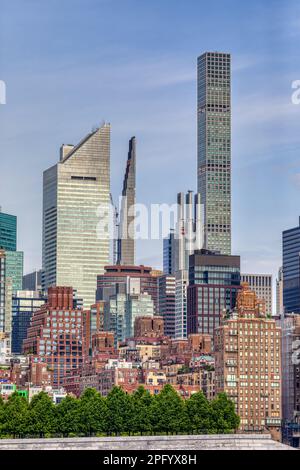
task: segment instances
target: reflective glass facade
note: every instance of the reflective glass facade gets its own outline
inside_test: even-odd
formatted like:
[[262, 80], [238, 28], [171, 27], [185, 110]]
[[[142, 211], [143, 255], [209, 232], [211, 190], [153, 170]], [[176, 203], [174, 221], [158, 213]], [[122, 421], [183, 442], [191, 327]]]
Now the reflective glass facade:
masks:
[[110, 124], [105, 124], [87, 136], [76, 146], [63, 146], [61, 150], [61, 159], [58, 164], [44, 172], [43, 203], [43, 253], [44, 285], [45, 289], [51, 285], [70, 286], [77, 290], [78, 297], [83, 298], [84, 307], [88, 308], [95, 302], [96, 282], [97, 274], [104, 273], [104, 266], [109, 263], [109, 214], [110, 192]]
[[299, 226], [285, 231], [283, 233], [282, 243], [283, 255], [283, 305], [285, 313], [300, 313], [300, 219], [299, 221]]
[[13, 215], [2, 213], [0, 210], [0, 248], [10, 251], [16, 251], [17, 243], [17, 217]]

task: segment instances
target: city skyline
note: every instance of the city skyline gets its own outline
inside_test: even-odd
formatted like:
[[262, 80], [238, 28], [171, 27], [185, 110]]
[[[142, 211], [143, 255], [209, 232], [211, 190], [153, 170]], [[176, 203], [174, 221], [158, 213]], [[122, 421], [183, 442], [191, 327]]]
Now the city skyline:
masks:
[[[201, 9], [197, 2], [192, 2], [190, 10], [185, 12], [178, 4], [173, 11], [174, 19], [178, 21], [183, 41], [179, 42], [172, 31], [168, 31], [169, 36], [163, 32], [170, 1], [160, 8], [161, 17], [132, 1], [136, 17], [141, 21], [121, 46], [119, 40], [126, 32], [122, 26], [116, 36], [109, 35], [102, 40], [100, 49], [95, 40], [99, 34], [94, 22], [88, 32], [87, 21], [91, 19], [91, 11], [99, 11], [98, 2], [90, 1], [91, 8], [83, 17], [83, 30], [86, 34], [81, 48], [71, 48], [67, 40], [53, 43], [53, 51], [47, 41], [54, 25], [55, 7], [46, 6], [47, 18], [42, 15], [41, 24], [36, 32], [27, 31], [25, 43], [31, 51], [26, 57], [31, 73], [21, 57], [22, 47], [17, 41], [19, 37], [9, 20], [11, 7], [6, 3], [4, 10], [4, 31], [7, 38], [14, 34], [15, 38], [3, 55], [3, 72], [7, 87], [7, 104], [1, 107], [1, 121], [3, 132], [1, 151], [10, 156], [2, 165], [3, 182], [0, 189], [2, 211], [18, 215], [20, 248], [25, 254], [25, 273], [41, 266], [41, 239], [40, 220], [41, 174], [43, 169], [52, 164], [56, 149], [64, 140], [75, 141], [103, 118], [112, 122], [112, 192], [118, 195], [123, 171], [124, 148], [130, 135], [136, 135], [139, 142], [139, 174], [137, 180], [137, 201], [146, 203], [157, 202], [173, 203], [178, 189], [196, 187], [196, 58], [206, 50], [228, 51], [233, 57], [233, 130], [233, 170], [233, 236], [232, 253], [241, 255], [243, 272], [272, 273], [274, 280], [281, 262], [281, 231], [293, 225], [299, 211], [295, 205], [298, 192], [296, 115], [299, 109], [291, 103], [291, 81], [298, 78], [298, 70], [290, 65], [297, 30], [292, 18], [294, 2], [290, 2], [290, 9], [272, 8], [257, 1], [244, 7], [233, 1], [235, 12], [230, 19], [223, 6], [215, 19], [216, 24], [222, 21], [222, 37], [204, 23], [208, 13], [204, 11], [202, 30], [197, 31], [195, 18]], [[154, 242], [137, 242], [137, 263], [162, 267], [162, 241]], [[21, 189], [20, 197], [8, 186], [11, 164], [18, 170], [14, 175], [16, 185]], [[158, 182], [159, 190], [155, 194], [143, 184], [148, 176]], [[38, 7], [35, 16], [32, 1], [26, 13], [26, 24], [41, 14]], [[78, 96], [76, 105], [72, 104], [65, 84], [76, 76], [70, 91]], [[75, 23], [81, 20], [82, 10], [77, 8], [82, 2], [77, 2], [71, 14]], [[33, 46], [37, 34], [41, 35], [45, 48], [41, 60], [41, 51]], [[135, 33], [141, 29], [145, 32], [144, 41], [135, 46]], [[100, 2], [104, 18], [111, 12], [109, 2]], [[14, 129], [21, 129], [22, 138], [10, 143], [11, 136]], [[116, 77], [123, 77], [123, 84], [115, 95]], [[84, 68], [78, 70], [75, 65], [80, 57], [85, 57]], [[247, 20], [247, 13], [257, 13], [255, 25]], [[18, 81], [17, 67], [23, 67], [22, 84]], [[238, 18], [241, 26], [229, 33], [231, 26]], [[59, 22], [56, 26], [57, 40], [63, 37]], [[56, 103], [63, 103], [64, 111], [58, 116]], [[242, 30], [245, 38], [237, 45], [236, 39]], [[249, 217], [255, 222], [250, 231], [246, 223]], [[282, 105], [283, 113], [279, 122], [276, 117]], [[276, 185], [287, 190], [273, 192]], [[95, 55], [87, 51], [93, 43]], [[16, 25], [20, 20], [19, 14], [15, 12]], [[158, 38], [152, 43], [153, 33], [150, 26]], [[251, 192], [254, 178], [256, 192]], [[7, 61], [8, 52], [11, 56], [10, 66]], [[29, 93], [23, 94], [24, 83]], [[165, 185], [166, 174], [171, 184]], [[276, 53], [269, 53], [276, 45]], [[268, 213], [268, 227], [264, 222]], [[284, 59], [289, 52], [289, 63]], [[42, 108], [46, 111], [40, 120]], [[23, 120], [30, 108], [29, 117]], [[264, 197], [272, 192], [272, 198]], [[250, 36], [254, 40], [248, 45]], [[184, 151], [185, 160], [180, 158]], [[129, 114], [129, 101], [132, 109]], [[84, 38], [79, 34], [77, 40]], [[227, 20], [223, 23], [224, 13]], [[278, 45], [278, 33], [281, 41]]]

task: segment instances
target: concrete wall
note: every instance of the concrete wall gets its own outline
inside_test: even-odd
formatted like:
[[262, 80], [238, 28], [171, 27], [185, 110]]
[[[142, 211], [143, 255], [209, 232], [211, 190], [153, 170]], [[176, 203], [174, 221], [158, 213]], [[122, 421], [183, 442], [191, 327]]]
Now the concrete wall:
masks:
[[81, 450], [177, 450], [264, 450], [294, 450], [292, 447], [286, 446], [271, 439], [270, 435], [243, 435], [236, 434], [232, 435], [211, 435], [189, 436], [162, 436], [128, 437], [79, 438], [60, 438], [38, 439], [0, 439], [0, 450]]

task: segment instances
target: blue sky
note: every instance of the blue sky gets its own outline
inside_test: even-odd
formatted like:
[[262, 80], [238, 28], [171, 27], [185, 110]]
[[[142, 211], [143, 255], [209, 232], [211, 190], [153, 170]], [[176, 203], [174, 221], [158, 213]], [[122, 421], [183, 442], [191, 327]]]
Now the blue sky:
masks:
[[[300, 78], [299, 43], [300, 35], [300, 9], [297, 1], [255, 0], [248, 2], [237, 0], [221, 0], [212, 2], [194, 0], [0, 0], [0, 78], [7, 84], [7, 104], [0, 107], [0, 201], [3, 211], [17, 214], [19, 226], [19, 249], [25, 250], [25, 272], [41, 265], [42, 171], [57, 161], [61, 143], [75, 143], [104, 119], [112, 124], [112, 190], [115, 197], [120, 193], [125, 164], [128, 140], [133, 134], [137, 137], [138, 163], [137, 198], [140, 203], [174, 203], [177, 192], [196, 188], [196, 58], [205, 50], [217, 50], [231, 53], [233, 66], [233, 143], [232, 162], [233, 252], [242, 256], [243, 272], [272, 272], [275, 276], [281, 261], [281, 230], [297, 225], [300, 211], [300, 107], [291, 104], [291, 82]], [[162, 242], [138, 243], [138, 262], [160, 267], [162, 262]]]

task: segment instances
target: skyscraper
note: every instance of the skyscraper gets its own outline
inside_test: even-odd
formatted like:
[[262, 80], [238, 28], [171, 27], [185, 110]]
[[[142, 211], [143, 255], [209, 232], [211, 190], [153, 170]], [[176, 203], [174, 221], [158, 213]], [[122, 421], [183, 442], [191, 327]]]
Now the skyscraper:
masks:
[[163, 243], [163, 271], [165, 275], [174, 275], [175, 271], [175, 237], [174, 230], [171, 230], [168, 237], [164, 238]]
[[198, 57], [197, 78], [197, 88], [198, 92], [197, 105], [197, 117], [198, 129], [197, 134], [198, 146], [197, 150], [198, 156], [198, 192], [201, 196], [201, 201], [204, 206], [204, 220], [205, 248], [212, 251], [217, 251], [223, 254], [231, 255], [231, 58], [230, 54], [214, 52], [207, 52]]
[[278, 272], [278, 276], [276, 280], [276, 315], [279, 316], [283, 314], [284, 313], [283, 300], [283, 271], [282, 267], [280, 267]]
[[300, 313], [300, 217], [299, 219], [299, 226], [285, 231], [284, 230], [282, 240], [283, 256], [283, 305], [285, 313]]
[[118, 249], [118, 264], [125, 265], [135, 265], [135, 214], [136, 192], [136, 138], [132, 137], [129, 142], [129, 147], [128, 156], [125, 173], [123, 184], [121, 209], [119, 230]]
[[220, 324], [222, 318], [226, 311], [231, 311], [235, 306], [238, 293], [240, 289], [240, 257], [238, 256], [216, 254], [207, 250], [195, 251], [190, 257], [189, 268], [189, 284], [187, 294], [187, 335], [194, 333], [213, 335], [214, 331]]
[[193, 195], [191, 190], [185, 195], [182, 193], [178, 193], [177, 197], [178, 213], [177, 218], [175, 248], [175, 338], [179, 339], [187, 337], [187, 293], [188, 281], [189, 257], [193, 254], [195, 250], [201, 249], [203, 245], [203, 237], [202, 208], [199, 194], [194, 195], [194, 206], [193, 203]]
[[77, 146], [65, 145], [61, 146], [60, 161], [55, 165], [44, 172], [43, 187], [43, 263], [45, 288], [56, 285], [68, 285], [76, 289], [78, 295], [83, 301], [86, 308], [95, 302], [96, 281], [97, 275], [104, 272], [104, 267], [109, 261], [109, 218], [110, 196], [110, 125], [106, 123], [89, 134]]
[[17, 217], [13, 215], [8, 214], [1, 212], [1, 206], [0, 209], [0, 248], [4, 249], [8, 251], [16, 251], [17, 247]]

